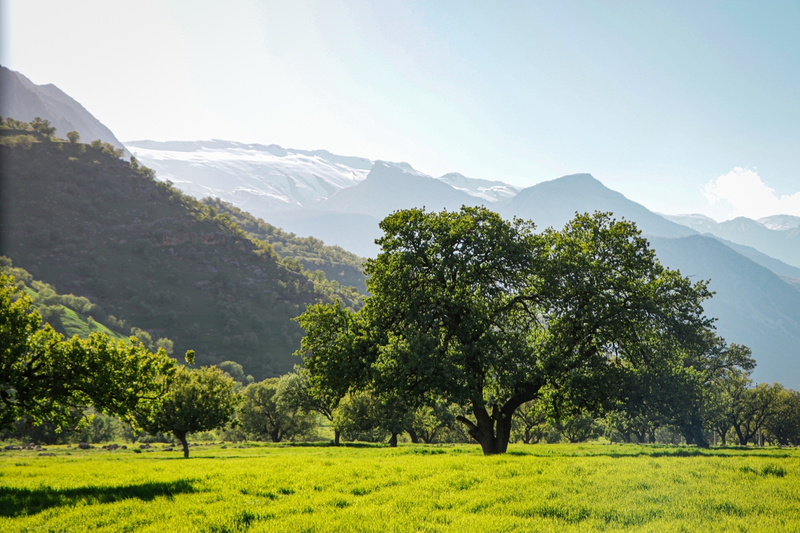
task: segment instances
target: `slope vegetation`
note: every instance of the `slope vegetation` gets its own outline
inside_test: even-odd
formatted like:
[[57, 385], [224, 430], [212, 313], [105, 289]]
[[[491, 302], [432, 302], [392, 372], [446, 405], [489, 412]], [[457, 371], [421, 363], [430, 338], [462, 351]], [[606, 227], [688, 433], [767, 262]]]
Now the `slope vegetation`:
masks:
[[304, 269], [296, 259], [282, 259], [270, 244], [251, 237], [226, 215], [183, 195], [168, 184], [155, 181], [152, 171], [119, 159], [111, 151], [74, 144], [45, 142], [32, 144], [31, 148], [0, 146], [0, 173], [2, 214], [0, 251], [39, 279], [53, 285], [58, 292], [82, 295], [98, 306], [94, 318], [102, 321], [111, 314], [149, 331], [153, 338], [168, 337], [174, 341], [176, 353], [195, 348], [200, 365], [235, 359], [258, 379], [288, 371], [296, 361], [290, 354], [300, 345], [301, 329], [291, 320], [310, 302], [340, 298], [349, 306], [361, 305], [358, 290], [329, 281]]
[[361, 269], [365, 259], [345, 250], [339, 246], [326, 246], [323, 241], [313, 237], [300, 238], [263, 221], [231, 204], [218, 199], [206, 198], [202, 202], [228, 215], [253, 238], [269, 243], [279, 255], [299, 261], [305, 269], [314, 272], [323, 272], [328, 280], [335, 281], [339, 284], [358, 288], [362, 293], [366, 292], [365, 282], [366, 278]]

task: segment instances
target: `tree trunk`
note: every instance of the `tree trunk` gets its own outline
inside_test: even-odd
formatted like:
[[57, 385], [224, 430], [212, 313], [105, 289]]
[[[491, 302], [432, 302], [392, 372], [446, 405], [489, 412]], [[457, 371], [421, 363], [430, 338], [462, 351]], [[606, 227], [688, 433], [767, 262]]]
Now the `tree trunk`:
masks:
[[702, 425], [699, 420], [693, 420], [692, 423], [691, 429], [694, 443], [699, 447], [708, 448], [709, 444], [704, 436], [703, 431]]
[[392, 432], [389, 442], [390, 447], [394, 447], [393, 448], [397, 447], [398, 441], [398, 433]]
[[272, 431], [270, 435], [273, 442], [277, 443], [281, 441], [280, 429], [276, 429]]
[[334, 446], [339, 446], [340, 442], [340, 431], [338, 430], [334, 430]]
[[468, 426], [468, 432], [472, 438], [481, 444], [484, 455], [490, 455], [506, 453], [510, 438], [511, 426], [511, 415], [502, 412], [496, 413], [494, 418], [489, 416], [488, 412], [483, 408], [475, 408], [474, 411], [478, 424], [474, 423], [464, 417], [459, 415], [456, 419]]
[[734, 424], [734, 428], [737, 435], [739, 445], [744, 446], [746, 446], [747, 442], [747, 440], [743, 433], [741, 429], [741, 426], [737, 424]]
[[183, 448], [184, 458], [187, 459], [189, 458], [189, 449], [185, 431], [175, 431], [174, 434], [177, 439], [181, 442]]
[[419, 436], [416, 431], [412, 428], [410, 428], [407, 430], [411, 439], [412, 443], [417, 444], [421, 441], [420, 440]]

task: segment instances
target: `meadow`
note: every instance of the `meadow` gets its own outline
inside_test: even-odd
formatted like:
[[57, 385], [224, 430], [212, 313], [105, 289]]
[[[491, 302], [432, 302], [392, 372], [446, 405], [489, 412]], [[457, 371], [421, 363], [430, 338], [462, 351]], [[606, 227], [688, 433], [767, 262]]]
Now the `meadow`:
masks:
[[762, 448], [714, 448], [708, 451], [685, 447], [596, 444], [572, 445], [512, 445], [507, 455], [484, 457], [476, 445], [442, 446], [402, 445], [396, 449], [373, 445], [350, 445], [337, 448], [320, 445], [252, 445], [246, 448], [216, 445], [192, 447], [192, 458], [184, 461], [178, 451], [165, 451], [157, 444], [152, 452], [49, 447], [44, 457], [35, 451], [7, 451], [0, 453], [0, 531], [203, 531], [208, 532], [443, 531], [543, 531], [725, 531], [748, 532], [800, 531], [800, 452], [790, 449]]

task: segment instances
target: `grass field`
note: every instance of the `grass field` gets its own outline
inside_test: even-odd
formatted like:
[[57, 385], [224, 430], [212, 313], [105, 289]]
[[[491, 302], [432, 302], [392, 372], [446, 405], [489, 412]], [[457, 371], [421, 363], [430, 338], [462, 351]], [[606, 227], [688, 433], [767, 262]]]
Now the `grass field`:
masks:
[[483, 457], [477, 446], [401, 446], [395, 449], [378, 446], [345, 447], [256, 445], [250, 448], [203, 446], [193, 447], [191, 460], [181, 460], [179, 451], [143, 453], [50, 447], [55, 456], [40, 456], [33, 450], [0, 453], [0, 531], [204, 531], [208, 532], [395, 531], [525, 531], [699, 531], [771, 532], [800, 531], [800, 451], [781, 449], [714, 449], [707, 451], [677, 447], [587, 444], [583, 445], [513, 445], [506, 456]]

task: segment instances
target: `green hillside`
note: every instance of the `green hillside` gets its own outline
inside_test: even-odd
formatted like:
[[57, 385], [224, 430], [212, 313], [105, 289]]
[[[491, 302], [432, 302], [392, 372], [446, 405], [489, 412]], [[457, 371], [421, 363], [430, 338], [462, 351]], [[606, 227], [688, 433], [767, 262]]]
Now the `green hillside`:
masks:
[[153, 338], [172, 338], [176, 353], [195, 348], [199, 364], [211, 364], [227, 360], [239, 361], [257, 379], [287, 372], [297, 361], [290, 355], [299, 345], [302, 331], [292, 319], [309, 303], [339, 298], [351, 308], [361, 305], [359, 290], [326, 280], [326, 276], [306, 270], [297, 259], [283, 258], [267, 243], [252, 238], [226, 214], [183, 195], [168, 184], [156, 181], [151, 170], [123, 161], [112, 147], [98, 143], [88, 145], [57, 142], [35, 142], [0, 145], [0, 213], [0, 252], [62, 294], [70, 293], [86, 297], [96, 306], [91, 316], [102, 323], [111, 315], [147, 330]]
[[[32, 298], [35, 308], [42, 316], [44, 321], [50, 323], [53, 328], [67, 337], [78, 336], [85, 339], [91, 332], [100, 332], [119, 340], [126, 339], [125, 331], [115, 331], [104, 324], [95, 320], [91, 314], [96, 307], [88, 299], [71, 295], [59, 295], [52, 286], [34, 279], [28, 272], [23, 269], [14, 267], [8, 258], [0, 257], [0, 273], [13, 276], [28, 296]], [[116, 323], [115, 317], [110, 316], [111, 321]]]
[[343, 285], [355, 287], [366, 294], [366, 277], [361, 270], [365, 259], [345, 250], [338, 246], [327, 246], [320, 240], [313, 237], [301, 238], [265, 222], [229, 203], [218, 199], [206, 198], [203, 203], [213, 207], [222, 213], [226, 213], [253, 238], [267, 242], [283, 257], [290, 257], [301, 262], [304, 268], [310, 271], [323, 271], [327, 279], [334, 280]]

